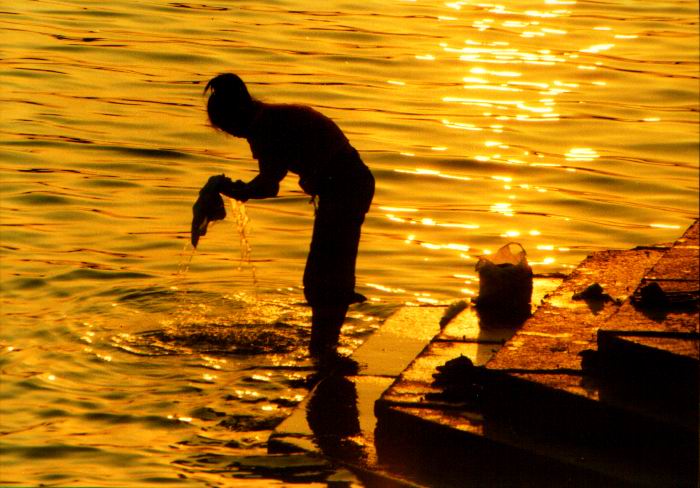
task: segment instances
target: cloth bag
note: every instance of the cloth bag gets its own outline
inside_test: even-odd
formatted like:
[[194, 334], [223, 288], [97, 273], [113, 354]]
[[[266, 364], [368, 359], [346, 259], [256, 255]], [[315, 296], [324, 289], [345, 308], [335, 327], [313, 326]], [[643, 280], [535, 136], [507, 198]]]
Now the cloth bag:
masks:
[[480, 257], [475, 268], [479, 276], [479, 294], [476, 302], [477, 308], [482, 315], [488, 314], [492, 321], [504, 322], [504, 325], [523, 320], [530, 315], [530, 306], [533, 284], [533, 275], [532, 270], [528, 263], [526, 252], [521, 243], [511, 242], [502, 247], [494, 254]]

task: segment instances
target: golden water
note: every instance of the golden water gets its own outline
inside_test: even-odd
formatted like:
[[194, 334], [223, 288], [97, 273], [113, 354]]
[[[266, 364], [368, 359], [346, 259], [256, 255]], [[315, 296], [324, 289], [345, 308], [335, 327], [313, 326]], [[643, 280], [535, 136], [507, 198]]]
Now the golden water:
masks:
[[9, 484], [142, 486], [168, 483], [255, 486], [277, 483], [230, 467], [241, 456], [264, 453], [266, 436], [274, 422], [288, 413], [303, 392], [293, 380], [303, 372], [309, 318], [300, 286], [314, 210], [290, 176], [277, 199], [250, 202], [210, 230], [191, 257], [187, 248], [191, 205], [209, 176], [223, 172], [235, 179], [251, 179], [257, 170], [246, 143], [214, 131], [207, 125], [202, 90], [208, 78], [224, 70], [238, 72], [262, 100], [308, 103], [338, 121], [377, 178], [377, 194], [365, 224], [358, 266], [358, 289], [371, 300], [351, 310], [342, 345], [355, 348], [397, 305], [453, 302], [474, 295], [476, 258], [514, 240], [524, 245], [536, 273], [567, 271], [593, 250], [670, 241], [698, 215], [698, 5], [695, 0], [643, 1], [516, 0], [502, 3], [422, 0], [201, 2], [18, 0], [2, 6], [3, 45], [0, 168], [2, 187], [0, 206], [2, 302], [0, 412], [0, 480]]

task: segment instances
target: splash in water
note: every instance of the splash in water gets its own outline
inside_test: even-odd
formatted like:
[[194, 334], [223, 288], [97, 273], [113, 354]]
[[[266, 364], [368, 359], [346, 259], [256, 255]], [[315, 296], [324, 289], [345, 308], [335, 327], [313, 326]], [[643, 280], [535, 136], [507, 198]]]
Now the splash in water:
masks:
[[[238, 269], [241, 270], [245, 264], [250, 266], [255, 290], [255, 294], [257, 297], [257, 283], [256, 270], [251, 258], [252, 253], [252, 249], [249, 238], [249, 228], [250, 220], [247, 214], [244, 203], [233, 199], [228, 199], [231, 201], [232, 215], [234, 216], [236, 229], [239, 235], [240, 249], [240, 259]], [[184, 245], [180, 255], [180, 260], [176, 277], [181, 278], [185, 276], [189, 270], [190, 265], [196, 251], [196, 247], [192, 244], [188, 242]], [[217, 221], [212, 221], [211, 226], [216, 225]]]
[[299, 335], [304, 333], [304, 328], [278, 321], [281, 315], [288, 315], [272, 304], [258, 302], [256, 270], [251, 261], [251, 247], [249, 239], [249, 227], [250, 221], [243, 203], [231, 200], [231, 215], [240, 239], [240, 252], [239, 271], [247, 264], [251, 269], [254, 288], [253, 296], [243, 293], [232, 295], [215, 295], [192, 286], [185, 280], [197, 249], [190, 241], [186, 242], [180, 253], [177, 271], [173, 276], [173, 281], [168, 288], [155, 291], [130, 293], [122, 299], [132, 304], [142, 302], [141, 307], [153, 309], [161, 297], [171, 305], [175, 296], [175, 308], [168, 307], [166, 315], [158, 320], [160, 327], [135, 334], [124, 333], [113, 337], [112, 342], [115, 347], [130, 353], [149, 356], [156, 355], [213, 353], [222, 354], [261, 354], [273, 352], [291, 353], [301, 341]]

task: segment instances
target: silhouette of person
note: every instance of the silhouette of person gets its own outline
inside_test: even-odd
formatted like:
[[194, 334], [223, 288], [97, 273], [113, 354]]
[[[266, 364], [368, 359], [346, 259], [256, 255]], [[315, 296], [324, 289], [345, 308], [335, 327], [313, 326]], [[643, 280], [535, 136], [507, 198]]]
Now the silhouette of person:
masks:
[[212, 126], [236, 137], [247, 139], [253, 156], [258, 162], [260, 172], [250, 182], [234, 181], [222, 175], [212, 176], [203, 190], [203, 197], [208, 198], [213, 220], [221, 218], [220, 194], [242, 201], [273, 197], [278, 194], [280, 181], [290, 172], [298, 175], [300, 188], [317, 201], [312, 239], [303, 279], [305, 297], [312, 309], [312, 329], [309, 349], [311, 356], [320, 360], [338, 360], [337, 346], [341, 328], [350, 304], [363, 301], [364, 297], [355, 292], [355, 267], [362, 225], [374, 194], [374, 177], [339, 127], [330, 119], [310, 107], [299, 105], [265, 103], [252, 97], [240, 77], [230, 72], [212, 78], [204, 89], [208, 94], [207, 111]]

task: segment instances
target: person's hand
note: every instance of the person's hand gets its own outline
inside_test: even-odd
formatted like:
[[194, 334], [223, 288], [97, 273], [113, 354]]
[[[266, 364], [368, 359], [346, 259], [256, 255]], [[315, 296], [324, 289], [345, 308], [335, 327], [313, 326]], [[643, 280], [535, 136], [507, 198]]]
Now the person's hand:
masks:
[[234, 181], [222, 174], [211, 177], [200, 191], [200, 194], [221, 194], [239, 201], [244, 202], [248, 200], [248, 188], [246, 183], [240, 180]]
[[229, 179], [226, 185], [221, 192], [225, 195], [238, 201], [243, 202], [247, 201], [249, 192], [248, 187], [246, 183], [240, 180], [234, 182]]
[[222, 193], [227, 186], [231, 184], [231, 180], [223, 174], [219, 174], [210, 177], [206, 183], [200, 191], [200, 195], [207, 194], [217, 194]]

